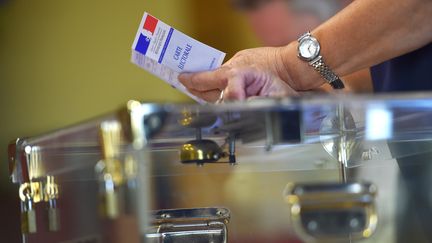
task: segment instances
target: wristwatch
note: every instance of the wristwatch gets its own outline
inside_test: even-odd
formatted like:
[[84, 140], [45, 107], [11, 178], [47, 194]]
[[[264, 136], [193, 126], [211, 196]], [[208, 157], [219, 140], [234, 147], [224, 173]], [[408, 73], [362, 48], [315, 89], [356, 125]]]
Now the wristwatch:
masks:
[[315, 70], [319, 72], [319, 74], [335, 89], [343, 89], [344, 85], [342, 81], [325, 63], [322, 56], [320, 54], [320, 44], [316, 38], [312, 36], [309, 31], [301, 36], [298, 40], [298, 57], [303, 60], [308, 62]]

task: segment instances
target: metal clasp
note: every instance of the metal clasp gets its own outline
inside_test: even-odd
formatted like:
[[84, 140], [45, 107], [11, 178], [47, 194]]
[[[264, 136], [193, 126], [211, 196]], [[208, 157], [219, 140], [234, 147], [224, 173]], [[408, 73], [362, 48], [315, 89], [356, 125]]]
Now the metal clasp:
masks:
[[190, 242], [205, 242], [224, 243], [228, 242], [228, 234], [227, 225], [230, 219], [230, 211], [225, 208], [193, 208], [189, 209], [177, 209], [161, 210], [153, 213], [153, 217], [154, 219], [146, 235], [146, 242], [162, 243], [169, 242], [183, 243]]
[[306, 241], [311, 241], [322, 240], [331, 242], [350, 239], [356, 240], [370, 237], [375, 231], [378, 221], [375, 204], [376, 186], [370, 183], [332, 183], [310, 184], [288, 184], [285, 190], [284, 195], [286, 201], [290, 207], [290, 217], [296, 232], [300, 237]]
[[21, 200], [21, 229], [23, 234], [36, 233], [37, 231], [36, 213], [34, 207], [35, 202], [34, 198], [39, 198], [40, 194], [40, 183], [25, 183], [20, 186], [19, 191], [19, 196]]

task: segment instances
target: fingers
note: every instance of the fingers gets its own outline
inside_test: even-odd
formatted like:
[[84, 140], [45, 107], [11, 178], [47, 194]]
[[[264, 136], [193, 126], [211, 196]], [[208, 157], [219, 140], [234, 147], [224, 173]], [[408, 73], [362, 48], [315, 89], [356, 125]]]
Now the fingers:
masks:
[[224, 100], [239, 100], [241, 101], [246, 99], [246, 90], [245, 85], [246, 87], [246, 81], [244, 75], [241, 73], [236, 73], [238, 74], [233, 75], [229, 78], [227, 87], [225, 88], [224, 95]]
[[183, 73], [178, 76], [179, 81], [187, 88], [190, 90], [203, 91], [217, 90], [221, 90], [225, 88], [227, 84], [227, 80], [229, 69], [225, 67], [222, 67], [215, 70], [195, 73]]
[[196, 96], [201, 98], [207, 101], [208, 102], [214, 103], [215, 102], [219, 99], [221, 92], [221, 90], [216, 90], [204, 91], [204, 92], [193, 90], [189, 90], [189, 92]]
[[188, 89], [191, 93], [209, 102], [214, 102], [219, 99], [221, 90], [224, 90], [224, 100], [242, 100], [246, 99], [246, 87], [254, 78], [255, 73], [251, 68], [236, 69], [222, 68], [215, 71], [204, 72], [192, 74], [186, 73], [179, 75], [179, 79]]
[[224, 100], [238, 100], [242, 101], [252, 96], [278, 97], [285, 96], [296, 96], [300, 94], [293, 89], [285, 82], [271, 73], [254, 67], [232, 68], [225, 67], [214, 71], [204, 72], [192, 74], [186, 73], [179, 75], [179, 79], [188, 89], [191, 93], [209, 102], [214, 102], [218, 100], [222, 90], [224, 90]]

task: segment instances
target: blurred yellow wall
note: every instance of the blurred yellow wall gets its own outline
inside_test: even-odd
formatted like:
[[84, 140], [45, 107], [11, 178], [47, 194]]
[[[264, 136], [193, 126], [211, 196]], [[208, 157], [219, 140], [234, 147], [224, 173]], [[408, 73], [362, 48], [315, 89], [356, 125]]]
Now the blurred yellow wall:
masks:
[[169, 24], [193, 37], [228, 53], [228, 58], [238, 50], [255, 46], [257, 42], [252, 36], [242, 19], [229, 8], [228, 1], [175, 0], [130, 0], [126, 1], [88, 0], [39, 0], [35, 1], [13, 0], [0, 0], [0, 162], [1, 191], [9, 191], [11, 187], [3, 186], [10, 183], [8, 179], [6, 150], [7, 142], [16, 137], [31, 136], [71, 124], [116, 109], [130, 99], [163, 102], [190, 102], [188, 98], [161, 81], [130, 63], [130, 48], [144, 10], [148, 11]]

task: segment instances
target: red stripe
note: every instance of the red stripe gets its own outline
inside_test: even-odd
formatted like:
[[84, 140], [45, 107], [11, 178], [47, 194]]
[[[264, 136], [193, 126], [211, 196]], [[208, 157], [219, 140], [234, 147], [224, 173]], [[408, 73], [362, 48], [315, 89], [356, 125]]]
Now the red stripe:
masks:
[[158, 22], [158, 21], [159, 20], [154, 17], [150, 15], [147, 15], [143, 28], [148, 31], [149, 31], [153, 34], [155, 30], [156, 26]]

